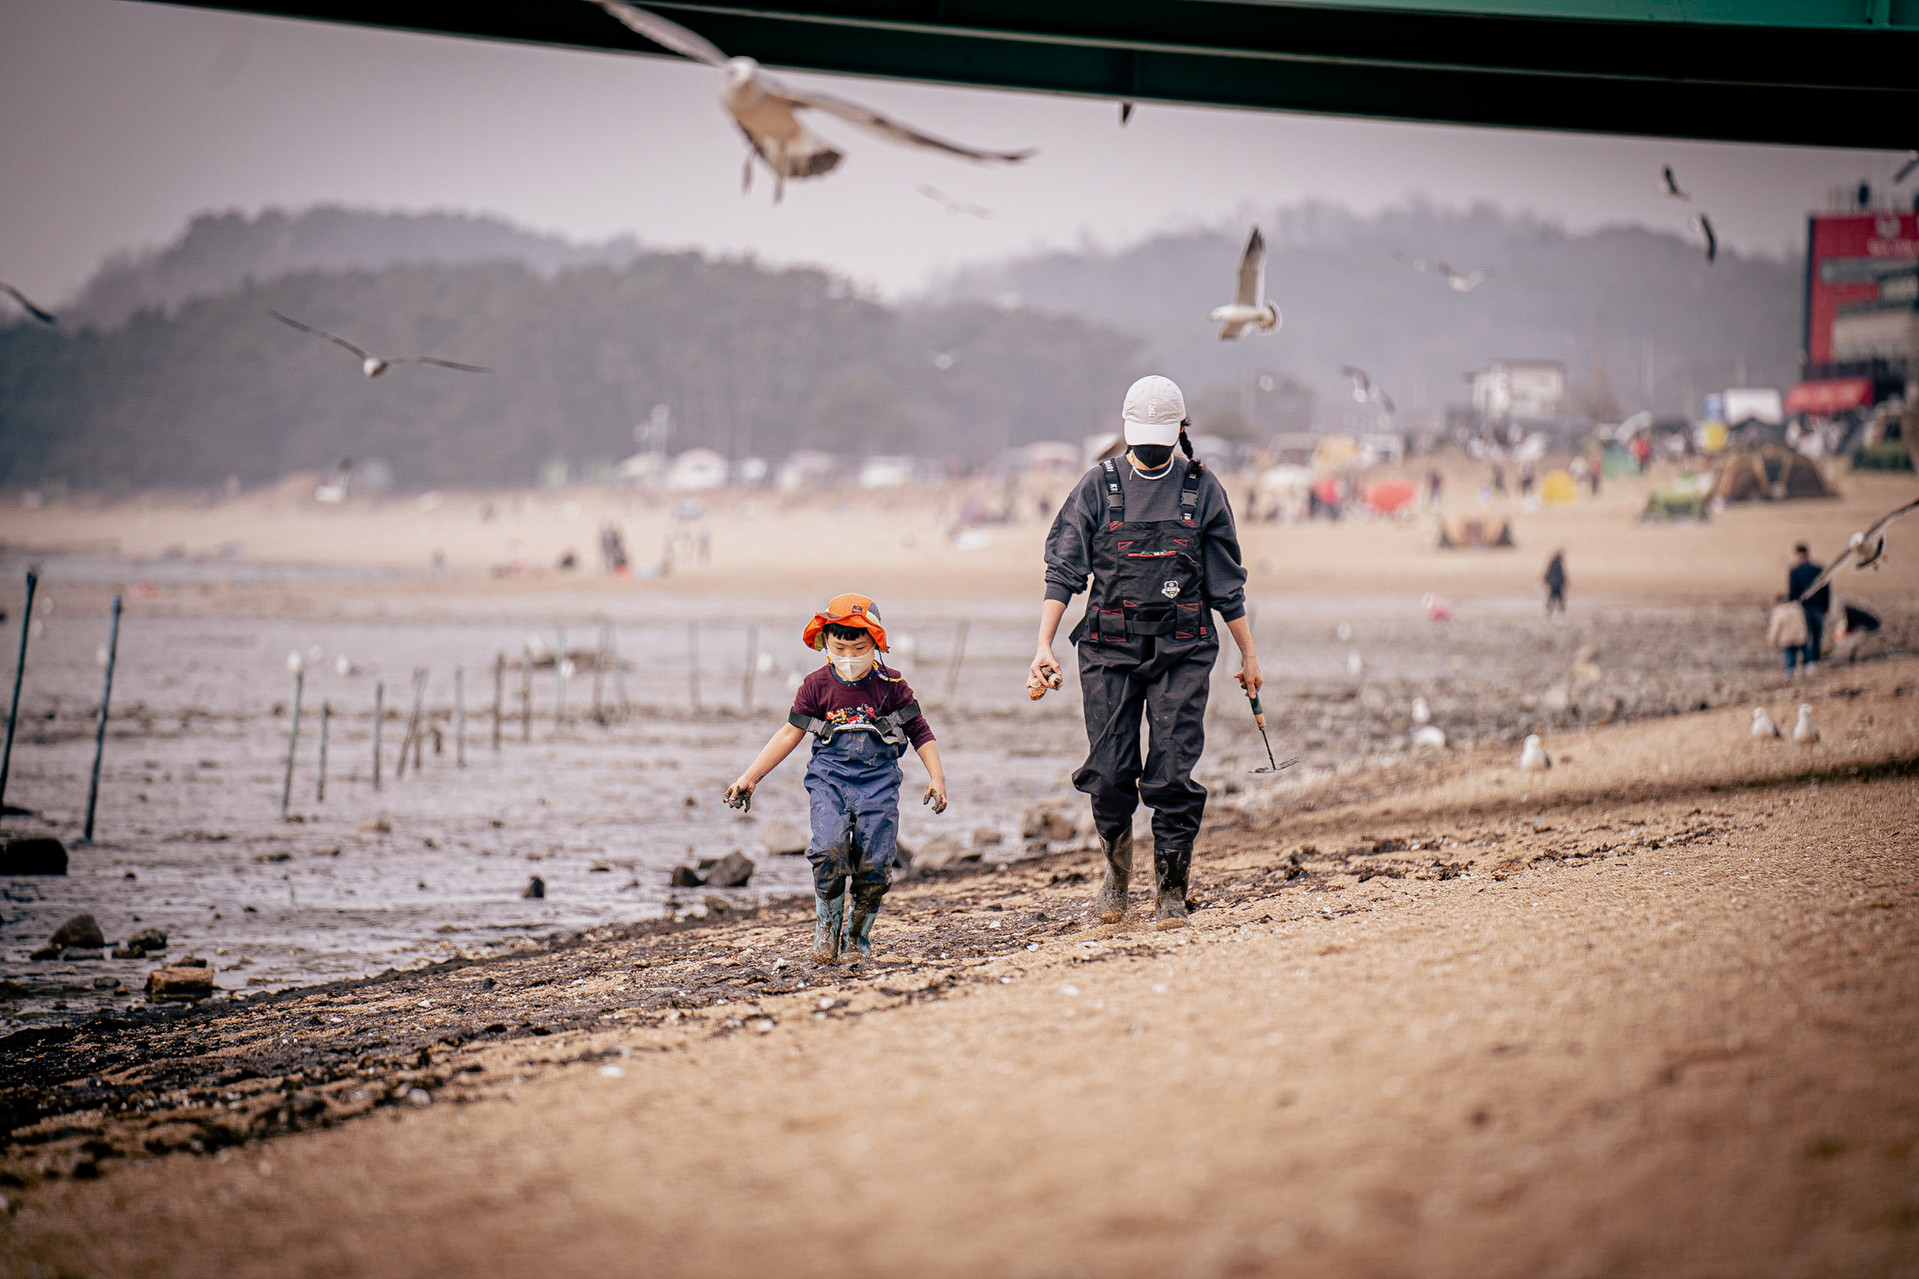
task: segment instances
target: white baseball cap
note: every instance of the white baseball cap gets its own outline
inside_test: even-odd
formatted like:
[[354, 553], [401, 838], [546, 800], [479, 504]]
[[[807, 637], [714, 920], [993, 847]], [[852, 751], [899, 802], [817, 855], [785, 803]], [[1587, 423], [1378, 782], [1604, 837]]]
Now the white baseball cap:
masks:
[[1187, 416], [1183, 393], [1174, 382], [1162, 376], [1149, 375], [1133, 383], [1126, 395], [1122, 412], [1125, 441], [1129, 445], [1172, 445], [1177, 442], [1183, 422]]

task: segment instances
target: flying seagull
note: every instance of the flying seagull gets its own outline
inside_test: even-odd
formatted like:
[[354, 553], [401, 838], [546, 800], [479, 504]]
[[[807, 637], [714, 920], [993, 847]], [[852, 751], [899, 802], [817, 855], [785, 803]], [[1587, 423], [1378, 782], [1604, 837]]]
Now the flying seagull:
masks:
[[1695, 214], [1691, 221], [1691, 228], [1703, 237], [1708, 264], [1712, 263], [1716, 257], [1716, 237], [1709, 219], [1703, 211]]
[[1676, 200], [1689, 202], [1691, 198], [1689, 193], [1682, 189], [1678, 184], [1673, 169], [1669, 164], [1662, 167], [1662, 182], [1658, 190], [1660, 194]]
[[57, 320], [55, 316], [35, 304], [14, 286], [0, 281], [0, 290], [10, 296], [35, 319], [47, 325], [57, 325]]
[[1444, 262], [1435, 263], [1433, 268], [1445, 278], [1450, 288], [1459, 293], [1471, 293], [1485, 281], [1489, 273], [1482, 269], [1476, 269], [1469, 272], [1460, 272]]
[[1842, 569], [1850, 564], [1855, 570], [1878, 566], [1883, 558], [1886, 546], [1886, 530], [1894, 522], [1906, 514], [1919, 508], [1919, 498], [1886, 514], [1866, 530], [1852, 535], [1846, 548], [1800, 596], [1805, 598], [1822, 588]]
[[1355, 403], [1364, 404], [1370, 403], [1378, 406], [1388, 413], [1393, 413], [1394, 407], [1392, 399], [1375, 385], [1364, 371], [1352, 366], [1342, 366], [1341, 373], [1352, 381], [1352, 398]]
[[1902, 182], [1919, 167], [1919, 150], [1909, 151], [1906, 161], [1896, 172], [1891, 182], [1896, 185]]
[[1120, 106], [1120, 123], [1123, 127], [1127, 124], [1134, 109], [1135, 103], [1131, 101], [1121, 101]]
[[1254, 226], [1238, 269], [1235, 299], [1232, 304], [1216, 308], [1209, 313], [1208, 320], [1224, 324], [1220, 335], [1222, 340], [1238, 339], [1250, 324], [1263, 332], [1270, 332], [1281, 324], [1279, 309], [1264, 297], [1265, 244], [1260, 230]]
[[776, 203], [782, 198], [786, 180], [824, 175], [840, 162], [843, 154], [805, 128], [797, 113], [816, 109], [900, 143], [922, 147], [979, 162], [1018, 163], [1034, 154], [1033, 150], [995, 151], [967, 147], [905, 125], [861, 105], [814, 91], [796, 89], [765, 73], [756, 61], [746, 57], [730, 58], [705, 38], [669, 20], [621, 0], [590, 0], [631, 30], [673, 52], [721, 70], [723, 79], [721, 102], [750, 144], [743, 175], [743, 190], [750, 189], [754, 157], [765, 163], [774, 175]]
[[342, 337], [305, 324], [276, 311], [271, 311], [274, 318], [296, 329], [325, 339], [351, 352], [362, 360], [362, 373], [368, 378], [379, 377], [395, 364], [410, 363], [426, 363], [462, 371], [489, 372], [488, 368], [455, 362], [437, 357], [424, 355], [415, 355], [386, 358], [376, 356]]
[[982, 219], [989, 219], [993, 217], [992, 211], [984, 206], [960, 200], [928, 184], [921, 183], [917, 188], [920, 193], [940, 204], [948, 213], [956, 215], [965, 214]]

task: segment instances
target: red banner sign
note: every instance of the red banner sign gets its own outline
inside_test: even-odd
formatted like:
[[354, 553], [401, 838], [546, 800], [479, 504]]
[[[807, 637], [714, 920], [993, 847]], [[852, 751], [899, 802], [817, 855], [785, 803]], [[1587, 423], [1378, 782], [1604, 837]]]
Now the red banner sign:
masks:
[[1891, 277], [1908, 277], [1919, 262], [1919, 214], [1887, 211], [1839, 215], [1816, 215], [1810, 219], [1807, 300], [1807, 355], [1814, 366], [1833, 362], [1832, 326], [1841, 307], [1881, 302], [1881, 283]]

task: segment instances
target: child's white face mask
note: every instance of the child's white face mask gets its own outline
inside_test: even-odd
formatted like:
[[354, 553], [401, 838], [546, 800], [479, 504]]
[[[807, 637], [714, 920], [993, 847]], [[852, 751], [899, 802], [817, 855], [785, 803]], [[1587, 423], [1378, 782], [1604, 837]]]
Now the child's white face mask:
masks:
[[876, 654], [873, 650], [856, 656], [842, 656], [829, 654], [828, 657], [837, 675], [846, 682], [854, 682], [864, 677], [873, 666]]

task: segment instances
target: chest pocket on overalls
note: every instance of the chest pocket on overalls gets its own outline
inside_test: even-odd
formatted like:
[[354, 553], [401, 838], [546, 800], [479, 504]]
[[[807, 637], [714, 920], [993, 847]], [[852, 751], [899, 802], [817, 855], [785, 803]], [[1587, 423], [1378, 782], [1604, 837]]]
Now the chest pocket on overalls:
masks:
[[1190, 463], [1181, 488], [1180, 518], [1172, 521], [1127, 521], [1116, 464], [1110, 459], [1102, 464], [1106, 491], [1106, 519], [1090, 547], [1094, 582], [1086, 618], [1074, 636], [1105, 644], [1125, 644], [1144, 637], [1154, 637], [1164, 644], [1192, 643], [1208, 637], [1200, 531], [1196, 519], [1199, 467]]

